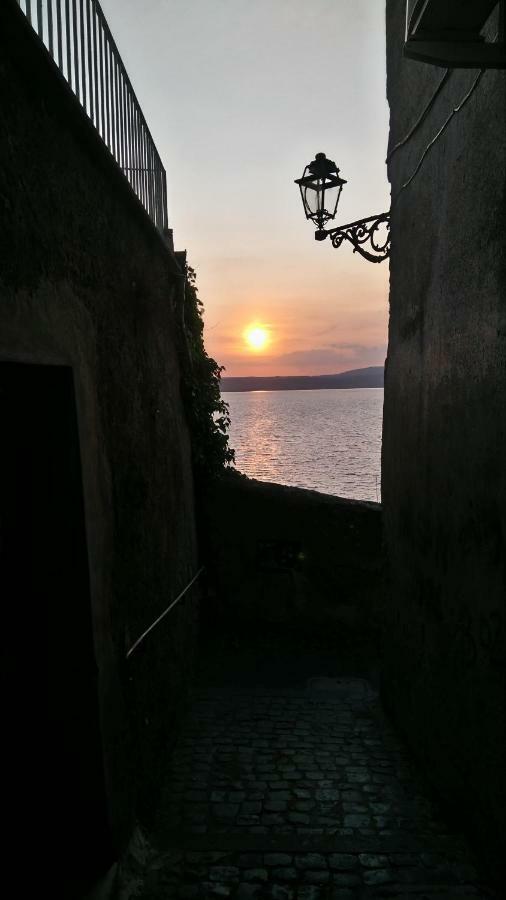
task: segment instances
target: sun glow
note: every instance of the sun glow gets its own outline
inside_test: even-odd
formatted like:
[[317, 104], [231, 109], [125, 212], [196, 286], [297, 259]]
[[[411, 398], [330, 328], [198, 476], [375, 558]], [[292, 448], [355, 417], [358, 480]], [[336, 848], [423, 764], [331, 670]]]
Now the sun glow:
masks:
[[264, 327], [258, 324], [254, 324], [247, 327], [244, 332], [244, 338], [249, 348], [258, 352], [264, 349], [269, 342], [269, 331]]

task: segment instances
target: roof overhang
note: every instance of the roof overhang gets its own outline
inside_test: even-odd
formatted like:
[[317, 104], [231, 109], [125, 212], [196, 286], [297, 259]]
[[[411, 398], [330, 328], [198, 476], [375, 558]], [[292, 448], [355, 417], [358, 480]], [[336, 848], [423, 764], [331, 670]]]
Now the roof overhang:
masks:
[[436, 65], [454, 68], [506, 68], [506, 56], [505, 45], [501, 38], [500, 42], [487, 42], [481, 32], [494, 9], [498, 4], [497, 0], [407, 0], [406, 13], [406, 33], [404, 51], [406, 57]]

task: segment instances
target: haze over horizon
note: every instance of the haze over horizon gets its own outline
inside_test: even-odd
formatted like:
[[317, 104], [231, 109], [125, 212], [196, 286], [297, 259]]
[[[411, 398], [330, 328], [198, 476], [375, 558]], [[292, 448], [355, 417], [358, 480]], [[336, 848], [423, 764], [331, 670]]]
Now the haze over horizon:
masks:
[[[305, 220], [295, 179], [319, 150], [335, 160], [347, 182], [343, 190], [336, 225], [388, 210], [390, 203], [385, 163], [389, 114], [385, 97], [384, 3], [365, 0], [255, 0], [145, 0], [140, 14], [138, 0], [102, 0], [103, 8], [167, 171], [170, 221], [177, 249], [187, 249], [189, 264], [196, 270], [199, 294], [205, 305], [205, 337], [207, 352], [226, 368], [226, 376], [326, 374], [385, 363], [387, 334], [388, 263], [372, 265], [344, 245], [338, 252], [327, 242], [314, 242], [312, 225]], [[269, 338], [260, 349], [247, 344], [244, 334], [249, 325], [264, 328]]]

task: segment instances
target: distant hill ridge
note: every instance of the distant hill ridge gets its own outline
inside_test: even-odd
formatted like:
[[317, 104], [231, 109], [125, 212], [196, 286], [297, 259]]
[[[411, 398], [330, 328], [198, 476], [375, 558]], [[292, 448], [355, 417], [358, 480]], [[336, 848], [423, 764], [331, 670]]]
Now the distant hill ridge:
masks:
[[221, 377], [221, 392], [254, 391], [298, 390], [368, 388], [379, 388], [384, 386], [384, 366], [374, 366], [344, 372], [336, 374], [305, 376], [277, 376]]

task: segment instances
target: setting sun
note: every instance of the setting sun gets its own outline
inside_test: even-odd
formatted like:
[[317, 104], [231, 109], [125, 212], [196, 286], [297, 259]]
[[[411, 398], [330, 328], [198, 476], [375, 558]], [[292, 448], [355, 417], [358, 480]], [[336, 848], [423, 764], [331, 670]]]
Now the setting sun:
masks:
[[265, 348], [269, 340], [269, 335], [267, 329], [261, 326], [255, 324], [247, 327], [244, 333], [245, 340], [249, 347], [254, 350], [259, 351]]

